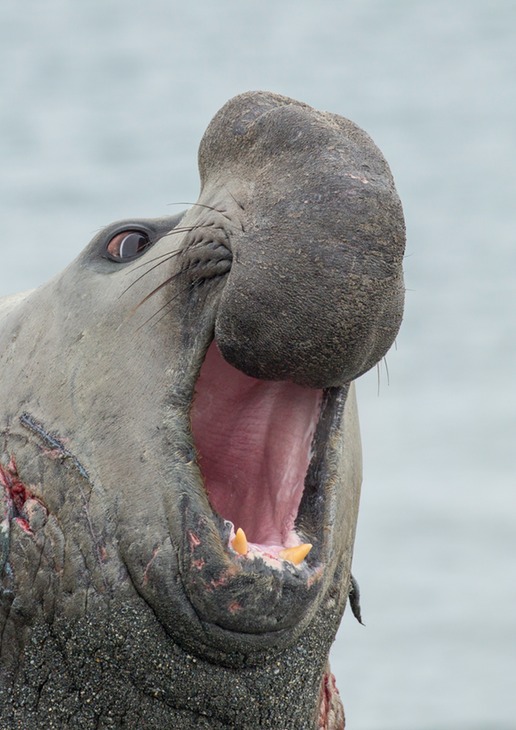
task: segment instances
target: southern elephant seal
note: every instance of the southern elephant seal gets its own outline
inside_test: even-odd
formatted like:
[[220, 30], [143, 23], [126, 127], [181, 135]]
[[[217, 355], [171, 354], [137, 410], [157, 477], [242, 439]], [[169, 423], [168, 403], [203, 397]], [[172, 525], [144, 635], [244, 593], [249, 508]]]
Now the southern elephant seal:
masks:
[[350, 591], [350, 571], [361, 480], [361, 453], [353, 380], [376, 364], [390, 348], [401, 322], [404, 292], [401, 267], [405, 240], [402, 210], [388, 166], [371, 139], [351, 121], [269, 92], [248, 92], [229, 101], [210, 123], [199, 148], [201, 191], [198, 202], [178, 217], [118, 222], [101, 231], [66, 271], [35, 291], [4, 300], [0, 307], [1, 498], [0, 719], [1, 728], [293, 728], [343, 728], [342, 706], [328, 667], [328, 654]]

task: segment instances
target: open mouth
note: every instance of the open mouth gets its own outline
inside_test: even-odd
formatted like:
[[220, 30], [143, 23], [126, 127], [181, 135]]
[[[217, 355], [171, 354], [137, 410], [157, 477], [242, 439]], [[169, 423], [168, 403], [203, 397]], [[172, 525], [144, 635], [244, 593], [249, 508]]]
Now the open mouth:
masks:
[[273, 565], [280, 559], [299, 565], [311, 549], [312, 543], [303, 543], [295, 527], [310, 462], [313, 455], [312, 446], [321, 411], [323, 391], [304, 387], [288, 382], [263, 381], [248, 376], [226, 363], [214, 342], [209, 347], [197, 381], [191, 415], [193, 436], [204, 484], [212, 509], [230, 526], [229, 547], [242, 556], [260, 556]]
[[348, 388], [311, 389], [288, 382], [262, 381], [246, 375], [223, 360], [215, 342], [210, 342], [194, 385], [189, 413], [189, 422], [195, 451], [185, 455], [179, 512], [182, 520], [181, 576], [183, 585], [197, 615], [212, 626], [246, 635], [276, 633], [284, 629], [300, 628], [316, 608], [316, 597], [332, 577], [326, 574], [325, 567], [332, 556], [335, 510], [339, 482], [338, 469], [342, 445], [339, 438]]

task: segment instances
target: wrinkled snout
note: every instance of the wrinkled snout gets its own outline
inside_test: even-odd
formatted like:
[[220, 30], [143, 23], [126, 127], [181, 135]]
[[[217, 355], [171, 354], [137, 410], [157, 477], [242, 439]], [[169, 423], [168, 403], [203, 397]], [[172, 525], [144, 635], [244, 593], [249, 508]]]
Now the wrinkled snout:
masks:
[[[385, 354], [392, 344], [400, 326], [403, 310], [403, 279], [399, 265], [388, 265], [367, 251], [352, 246], [344, 241], [319, 235], [319, 241], [309, 235], [304, 242], [276, 228], [260, 234], [253, 244], [237, 245], [237, 253], [222, 296], [216, 320], [215, 338], [225, 360], [248, 375], [264, 380], [287, 380], [310, 387], [323, 388], [342, 385], [354, 379], [375, 365]], [[276, 248], [273, 243], [276, 236], [281, 236], [282, 245]]]
[[401, 322], [404, 296], [402, 263], [405, 241], [403, 213], [390, 171], [380, 151], [363, 131], [347, 119], [315, 110], [285, 98], [263, 93], [258, 99], [242, 96], [239, 103], [229, 102], [211, 123], [202, 141], [199, 156], [203, 190], [200, 201], [213, 203], [209, 195], [227, 196], [227, 184], [221, 184], [223, 170], [231, 184], [229, 205], [238, 203], [242, 229], [229, 236], [233, 262], [225, 284], [216, 321], [216, 340], [225, 360], [248, 375], [264, 380], [288, 380], [311, 387], [339, 386], [352, 380], [379, 362], [393, 343]]

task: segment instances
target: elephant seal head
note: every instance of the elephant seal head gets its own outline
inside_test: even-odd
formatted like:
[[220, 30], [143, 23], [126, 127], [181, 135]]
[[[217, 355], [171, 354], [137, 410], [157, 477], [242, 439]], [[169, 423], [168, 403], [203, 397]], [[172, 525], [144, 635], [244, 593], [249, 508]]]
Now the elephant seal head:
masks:
[[68, 269], [41, 288], [0, 306], [0, 349], [3, 432], [4, 542], [4, 616], [21, 643], [21, 626], [54, 620], [79, 621], [107, 606], [122, 626], [129, 607], [147, 608], [174, 644], [224, 667], [252, 667], [285, 650], [290, 669], [304, 664], [305, 677], [313, 673], [314, 696], [318, 696], [323, 669], [346, 602], [361, 480], [360, 442], [352, 381], [376, 364], [392, 345], [402, 319], [404, 230], [402, 210], [387, 163], [370, 138], [351, 121], [269, 92], [250, 92], [230, 100], [210, 123], [199, 148], [201, 194], [187, 212], [166, 219], [121, 221], [102, 230]]

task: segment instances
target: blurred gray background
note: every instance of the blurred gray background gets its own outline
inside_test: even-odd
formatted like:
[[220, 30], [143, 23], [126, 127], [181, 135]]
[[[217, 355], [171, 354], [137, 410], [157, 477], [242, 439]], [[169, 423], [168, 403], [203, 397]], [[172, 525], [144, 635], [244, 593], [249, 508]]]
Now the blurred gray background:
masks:
[[358, 382], [366, 473], [353, 569], [362, 589], [365, 629], [346, 614], [333, 651], [332, 663], [352, 730], [504, 730], [516, 727], [516, 397], [513, 383], [516, 371], [516, 217], [514, 172], [516, 147], [516, 4], [511, 0], [282, 0], [198, 2], [89, 0], [83, 4], [59, 0], [2, 0], [0, 7], [0, 294], [36, 286], [64, 267], [103, 225], [118, 218], [163, 215], [182, 209], [171, 204], [197, 199], [196, 148], [208, 121], [229, 97], [251, 88], [272, 90], [353, 119], [370, 133], [390, 162], [405, 209], [408, 233], [406, 318], [386, 370], [371, 371]]

